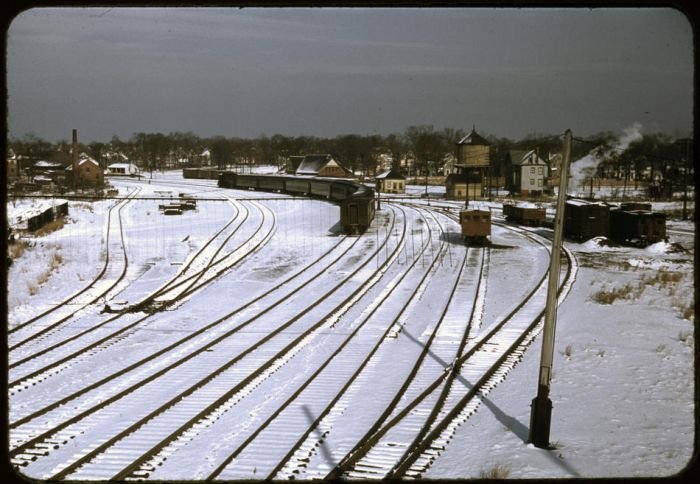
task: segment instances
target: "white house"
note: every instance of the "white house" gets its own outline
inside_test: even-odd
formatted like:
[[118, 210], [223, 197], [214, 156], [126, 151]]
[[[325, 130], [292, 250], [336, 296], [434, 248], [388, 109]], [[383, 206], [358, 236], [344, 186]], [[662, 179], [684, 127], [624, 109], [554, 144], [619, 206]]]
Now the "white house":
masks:
[[548, 166], [546, 162], [538, 156], [535, 150], [526, 151], [516, 150], [509, 150], [507, 162], [508, 167], [507, 176], [508, 178], [507, 183], [509, 190], [513, 193], [519, 193], [523, 195], [540, 194], [547, 190]]
[[108, 165], [106, 173], [108, 175], [137, 176], [140, 172], [139, 168], [135, 164], [131, 163], [115, 163]]

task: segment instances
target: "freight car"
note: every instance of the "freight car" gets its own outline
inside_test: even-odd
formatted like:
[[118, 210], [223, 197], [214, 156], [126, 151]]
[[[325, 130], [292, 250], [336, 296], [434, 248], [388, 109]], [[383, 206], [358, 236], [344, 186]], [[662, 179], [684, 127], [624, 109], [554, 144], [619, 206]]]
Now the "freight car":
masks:
[[183, 168], [183, 178], [194, 179], [210, 179], [217, 180], [219, 176], [222, 171], [214, 168], [208, 167], [202, 167], [198, 168]]
[[503, 203], [503, 215], [507, 221], [529, 226], [540, 226], [544, 225], [546, 213], [546, 209], [543, 207], [529, 206], [521, 206], [510, 203]]
[[362, 232], [368, 228], [375, 216], [374, 191], [370, 188], [346, 179], [342, 179], [272, 175], [239, 174], [226, 171], [220, 174], [218, 180], [218, 186], [224, 188], [233, 188], [247, 190], [258, 190], [285, 193], [297, 196], [305, 196], [319, 198], [339, 203], [341, 211], [341, 225], [346, 233], [355, 233]]
[[634, 211], [638, 210], [647, 211], [652, 211], [652, 206], [650, 202], [622, 202], [619, 207], [622, 211]]
[[564, 228], [564, 235], [571, 239], [581, 241], [589, 239], [598, 236], [603, 236], [607, 237], [609, 233], [609, 217], [610, 207], [606, 204], [576, 199], [571, 199], [566, 201], [565, 207]]
[[459, 221], [460, 222], [462, 238], [467, 245], [476, 245], [481, 246], [486, 245], [490, 242], [488, 238], [491, 234], [491, 212], [487, 210], [469, 209], [460, 211]]
[[610, 239], [620, 243], [644, 247], [650, 244], [662, 241], [667, 240], [666, 231], [666, 218], [665, 214], [648, 210], [625, 210], [622, 208], [610, 210]]

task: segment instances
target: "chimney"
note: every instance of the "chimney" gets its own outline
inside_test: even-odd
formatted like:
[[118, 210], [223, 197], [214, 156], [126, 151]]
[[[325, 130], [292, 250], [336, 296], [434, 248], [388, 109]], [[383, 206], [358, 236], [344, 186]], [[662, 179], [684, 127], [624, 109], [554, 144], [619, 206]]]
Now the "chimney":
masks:
[[72, 129], [72, 167], [74, 178], [77, 173], [78, 157], [78, 146], [77, 129]]

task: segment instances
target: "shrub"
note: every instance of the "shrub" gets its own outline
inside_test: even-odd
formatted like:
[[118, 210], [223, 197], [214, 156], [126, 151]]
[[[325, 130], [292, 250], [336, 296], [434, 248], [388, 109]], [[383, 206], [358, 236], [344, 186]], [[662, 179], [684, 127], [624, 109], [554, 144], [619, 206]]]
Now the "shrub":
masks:
[[488, 471], [481, 471], [478, 478], [485, 479], [507, 479], [511, 471], [508, 465], [497, 464]]
[[8, 254], [12, 259], [16, 259], [22, 256], [29, 244], [24, 240], [20, 240], [8, 246]]
[[620, 299], [627, 299], [633, 292], [634, 288], [631, 284], [627, 284], [619, 288], [614, 288], [610, 290], [606, 290], [604, 289], [595, 293], [593, 296], [594, 301], [600, 304], [612, 304], [615, 300]]

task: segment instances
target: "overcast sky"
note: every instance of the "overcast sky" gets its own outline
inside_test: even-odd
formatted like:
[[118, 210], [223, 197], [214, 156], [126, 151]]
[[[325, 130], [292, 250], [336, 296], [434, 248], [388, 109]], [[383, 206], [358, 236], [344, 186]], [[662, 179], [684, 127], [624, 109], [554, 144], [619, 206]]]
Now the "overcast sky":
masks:
[[261, 134], [308, 135], [331, 137], [341, 134], [401, 133], [409, 125], [433, 124], [436, 129], [452, 127], [516, 139], [535, 133], [557, 134], [569, 128], [579, 137], [603, 131], [619, 132], [638, 121], [645, 132], [689, 135], [692, 128], [692, 27], [680, 12], [669, 9], [346, 9], [218, 9], [70, 8], [27, 10], [18, 16], [9, 27], [7, 50], [8, 126], [10, 136], [19, 137], [30, 132], [50, 141], [70, 138], [71, 128], [78, 128], [81, 142], [109, 141], [114, 134], [125, 140], [137, 132], [191, 131], [200, 136], [256, 137]]

